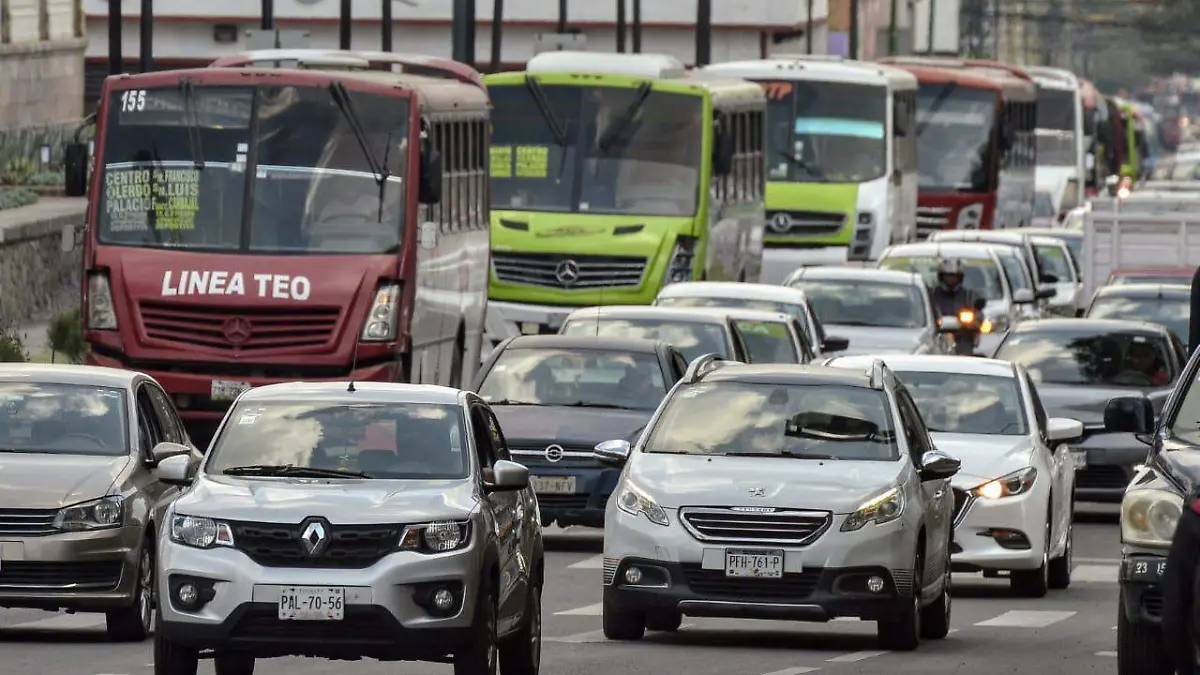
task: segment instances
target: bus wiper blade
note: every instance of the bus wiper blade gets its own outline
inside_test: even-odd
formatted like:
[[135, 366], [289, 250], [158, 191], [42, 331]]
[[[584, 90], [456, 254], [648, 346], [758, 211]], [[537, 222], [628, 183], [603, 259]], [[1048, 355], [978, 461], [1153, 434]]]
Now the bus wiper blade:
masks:
[[179, 83], [185, 121], [187, 128], [189, 150], [196, 170], [201, 170], [205, 168], [202, 145], [202, 136], [200, 128], [200, 121], [195, 99], [195, 84], [191, 78], [182, 78]]
[[956, 90], [958, 85], [953, 81], [948, 81], [938, 93], [928, 110], [925, 121], [917, 125], [916, 132], [918, 139], [935, 115], [945, 103], [951, 94]]
[[[342, 114], [360, 147], [370, 170], [380, 188], [380, 209], [382, 213], [383, 188], [390, 177], [386, 163], [382, 164], [375, 156], [370, 147], [368, 138], [345, 85], [341, 82], [334, 82], [329, 85], [330, 95]], [[389, 132], [387, 144], [390, 152], [391, 136]]]
[[636, 90], [634, 100], [630, 103], [617, 119], [610, 123], [598, 139], [597, 147], [602, 153], [606, 153], [632, 122], [645, 103], [652, 90], [651, 82], [645, 82]]
[[525, 83], [541, 115], [545, 121], [555, 139], [555, 143], [561, 148], [565, 148], [567, 144], [567, 135], [565, 130], [556, 118], [542, 89], [539, 82], [534, 78], [526, 76]]
[[334, 478], [372, 478], [367, 474], [355, 471], [315, 468], [317, 467], [305, 467], [287, 464], [279, 465], [259, 464], [230, 467], [222, 471], [223, 475], [240, 476], [295, 477]]
[[779, 150], [779, 154], [786, 160], [793, 165], [802, 169], [820, 180], [827, 180], [827, 178], [822, 170], [817, 165], [810, 161], [783, 150]]

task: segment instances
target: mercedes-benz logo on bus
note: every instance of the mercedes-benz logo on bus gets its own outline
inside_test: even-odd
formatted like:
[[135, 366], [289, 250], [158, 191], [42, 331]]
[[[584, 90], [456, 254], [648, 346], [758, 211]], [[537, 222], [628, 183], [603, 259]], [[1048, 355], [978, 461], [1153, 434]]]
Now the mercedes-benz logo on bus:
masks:
[[322, 519], [314, 518], [306, 521], [301, 531], [300, 538], [303, 548], [310, 557], [315, 557], [323, 553], [329, 542], [329, 532], [326, 524]]
[[241, 344], [245, 342], [250, 338], [252, 330], [250, 322], [242, 317], [233, 317], [225, 322], [222, 327], [223, 334], [229, 342], [235, 345]]
[[580, 274], [580, 268], [576, 261], [568, 259], [561, 262], [555, 267], [555, 278], [564, 286], [569, 286], [578, 281]]
[[777, 233], [784, 233], [791, 229], [792, 225], [792, 220], [789, 214], [785, 213], [778, 213], [770, 220], [770, 228]]
[[544, 454], [546, 460], [553, 463], [561, 461], [564, 456], [564, 448], [561, 446], [556, 444], [552, 444], [545, 449]]

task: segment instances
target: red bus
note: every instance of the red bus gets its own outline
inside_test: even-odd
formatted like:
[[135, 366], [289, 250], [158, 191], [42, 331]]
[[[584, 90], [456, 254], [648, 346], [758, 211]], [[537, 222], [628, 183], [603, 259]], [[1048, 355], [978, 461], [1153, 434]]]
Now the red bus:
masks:
[[158, 378], [195, 432], [219, 421], [232, 399], [248, 387], [293, 380], [415, 381], [459, 386], [469, 382], [480, 360], [489, 263], [488, 176], [488, 100], [478, 85], [388, 72], [215, 67], [108, 77], [99, 109], [93, 167], [89, 178], [86, 145], [68, 148], [67, 193], [89, 196], [88, 228], [84, 237], [82, 308], [90, 364], [141, 370]]
[[424, 55], [389, 52], [306, 49], [267, 49], [250, 51], [222, 57], [213, 62], [209, 67], [268, 67], [293, 64], [297, 67], [309, 69], [342, 70], [378, 70], [443, 79], [451, 79], [485, 88], [481, 73], [468, 65], [449, 59]]

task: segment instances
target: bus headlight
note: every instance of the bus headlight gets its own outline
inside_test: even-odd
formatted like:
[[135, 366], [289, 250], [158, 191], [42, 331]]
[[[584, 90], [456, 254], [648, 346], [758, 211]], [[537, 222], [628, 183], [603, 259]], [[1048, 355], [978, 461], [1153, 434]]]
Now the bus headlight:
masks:
[[1127, 492], [1121, 503], [1120, 522], [1122, 541], [1129, 544], [1158, 548], [1168, 548], [1183, 510], [1183, 498], [1174, 492], [1158, 489], [1141, 489]]
[[363, 326], [361, 340], [368, 342], [383, 342], [395, 340], [397, 331], [397, 316], [400, 288], [399, 284], [391, 283], [381, 286], [377, 291]]
[[118, 324], [109, 281], [106, 272], [91, 272], [88, 277], [87, 328], [97, 330], [117, 330]]
[[696, 238], [689, 236], [679, 236], [672, 251], [664, 278], [664, 285], [692, 280], [694, 265]]

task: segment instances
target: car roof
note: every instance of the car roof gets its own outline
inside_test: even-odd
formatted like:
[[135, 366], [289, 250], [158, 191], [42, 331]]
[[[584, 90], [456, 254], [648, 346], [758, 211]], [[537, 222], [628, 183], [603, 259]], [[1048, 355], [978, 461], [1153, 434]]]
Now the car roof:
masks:
[[791, 322], [794, 317], [786, 313], [735, 307], [727, 308], [717, 307], [698, 308], [709, 312], [718, 317], [726, 317], [730, 319], [744, 321], [781, 322]]
[[860, 371], [816, 365], [782, 364], [729, 364], [714, 371], [703, 377], [702, 382], [737, 382], [761, 384], [844, 386], [867, 388], [872, 388], [870, 375], [866, 370]]
[[961, 242], [997, 243], [1006, 243], [1019, 244], [1023, 242], [1027, 235], [1023, 232], [1015, 232], [991, 230], [945, 230], [933, 233], [930, 239], [934, 241]]
[[675, 319], [679, 321], [707, 323], [724, 323], [725, 315], [713, 312], [710, 308], [690, 308], [632, 305], [614, 305], [610, 306], [580, 308], [570, 313], [564, 321], [577, 321], [611, 319], [632, 319], [647, 318]]
[[1036, 246], [1060, 246], [1067, 245], [1065, 241], [1061, 238], [1051, 235], [1031, 234], [1029, 238], [1032, 244]]
[[899, 285], [925, 285], [918, 273], [876, 268], [864, 268], [833, 266], [802, 267], [791, 274], [788, 278], [789, 283], [807, 279], [816, 280], [862, 280], [889, 283]]
[[1031, 227], [1027, 228], [1021, 228], [1022, 232], [1032, 235], [1046, 236], [1056, 238], [1061, 238], [1082, 239], [1083, 235], [1083, 231], [1063, 228], [1040, 228]]
[[696, 281], [669, 284], [659, 292], [657, 298], [685, 298], [689, 297], [708, 298], [731, 298], [797, 304], [804, 304], [807, 299], [802, 290], [785, 286], [759, 283]]
[[998, 376], [1003, 377], [1015, 377], [1014, 367], [1011, 362], [987, 358], [964, 358], [960, 356], [942, 355], [917, 355], [899, 354], [867, 355], [837, 357], [827, 362], [831, 367], [854, 369], [865, 372], [875, 360], [880, 360], [895, 373], [912, 372], [943, 372], [957, 374]]
[[1097, 290], [1096, 297], [1160, 298], [1165, 297], [1185, 299], [1190, 299], [1191, 289], [1189, 285], [1181, 284], [1140, 284], [1123, 284], [1104, 286]]
[[986, 258], [991, 259], [995, 255], [992, 248], [993, 243], [969, 242], [921, 242], [917, 243], [901, 244], [889, 248], [885, 253], [885, 257], [945, 257], [974, 258], [979, 259]]
[[239, 397], [239, 402], [304, 401], [320, 402], [334, 405], [360, 403], [408, 403], [457, 405], [462, 391], [453, 388], [433, 385], [374, 382], [291, 382], [267, 385], [249, 390]]
[[1131, 320], [1084, 318], [1062, 318], [1060, 319], [1037, 319], [1020, 322], [1011, 328], [1011, 333], [1018, 334], [1066, 332], [1074, 333], [1092, 331], [1097, 333], [1114, 332], [1144, 332], [1159, 335], [1166, 329], [1152, 322]]
[[139, 377], [145, 376], [135, 371], [95, 366], [24, 363], [0, 363], [0, 381], [28, 381], [40, 383], [82, 385], [127, 388]]
[[1119, 268], [1112, 271], [1109, 276], [1167, 276], [1192, 277], [1195, 273], [1196, 269], [1185, 267], [1131, 267], [1129, 268]]
[[655, 353], [669, 348], [668, 343], [662, 341], [638, 338], [604, 337], [581, 335], [533, 335], [515, 337], [505, 348], [506, 350], [521, 349], [566, 349], [644, 353]]

